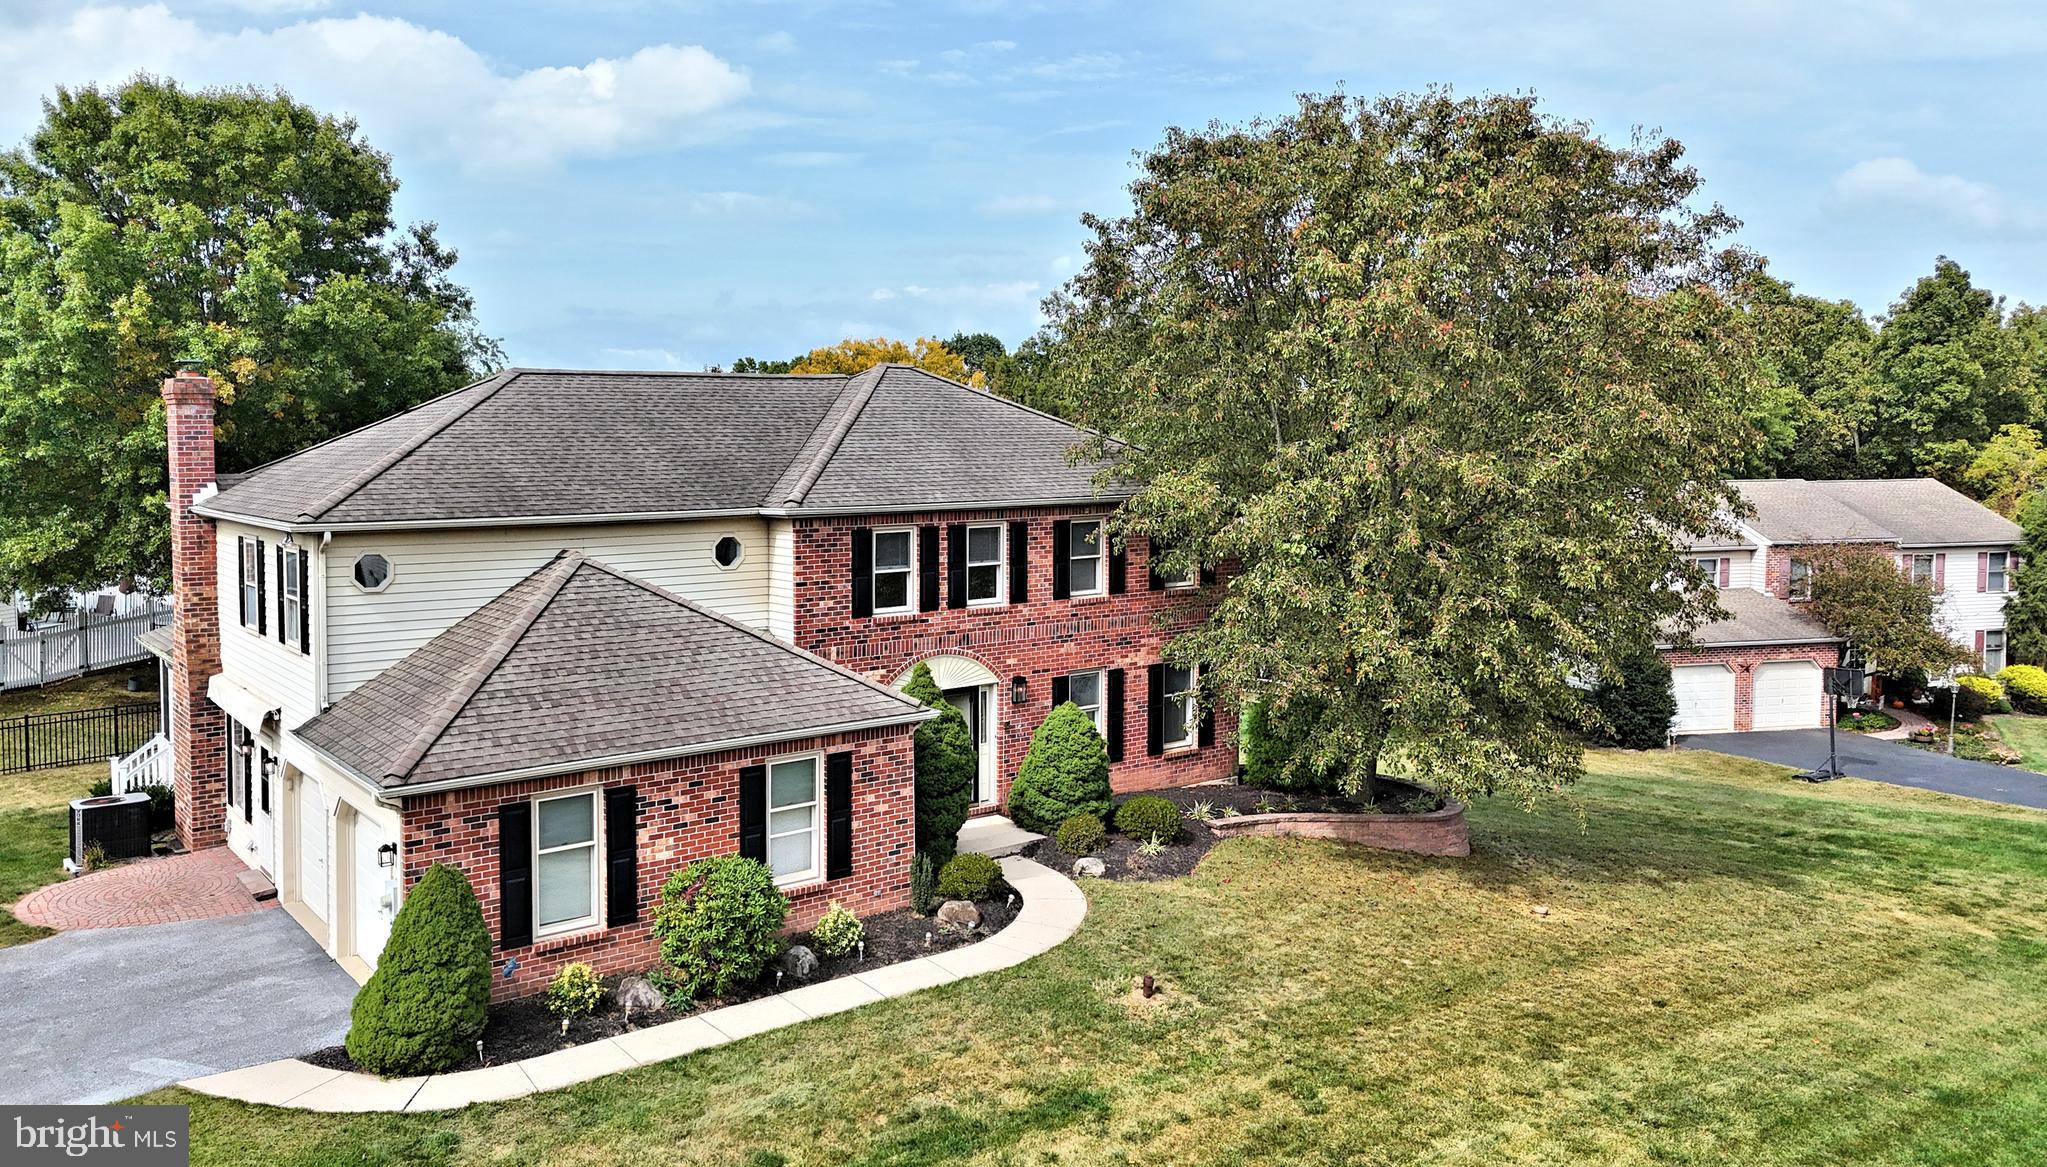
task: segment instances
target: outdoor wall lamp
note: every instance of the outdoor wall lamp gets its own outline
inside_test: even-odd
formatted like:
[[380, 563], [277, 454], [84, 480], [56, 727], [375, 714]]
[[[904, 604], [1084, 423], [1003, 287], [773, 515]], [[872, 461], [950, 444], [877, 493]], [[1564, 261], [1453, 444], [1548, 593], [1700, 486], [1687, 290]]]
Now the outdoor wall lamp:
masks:
[[380, 868], [390, 868], [394, 866], [397, 852], [396, 843], [384, 843], [377, 848], [377, 862]]
[[276, 756], [266, 756], [262, 764], [262, 771], [264, 779], [274, 779], [278, 770], [279, 760]]
[[1020, 674], [1012, 678], [1011, 685], [1011, 697], [1013, 705], [1024, 705], [1028, 699], [1028, 684], [1026, 678]]

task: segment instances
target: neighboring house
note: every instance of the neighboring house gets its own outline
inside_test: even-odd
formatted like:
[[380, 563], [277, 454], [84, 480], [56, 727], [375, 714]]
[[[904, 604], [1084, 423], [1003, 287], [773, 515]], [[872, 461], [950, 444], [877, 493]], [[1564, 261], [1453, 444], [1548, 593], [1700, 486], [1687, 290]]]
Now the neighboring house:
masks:
[[1054, 418], [902, 365], [849, 377], [510, 371], [219, 485], [213, 470], [211, 382], [192, 373], [168, 381], [175, 535], [171, 742], [181, 835], [192, 848], [224, 841], [277, 882], [285, 907], [355, 975], [368, 974], [405, 890], [434, 861], [465, 867], [514, 974], [498, 991], [529, 992], [570, 959], [615, 972], [652, 962], [647, 922], [665, 878], [694, 858], [740, 852], [767, 861], [792, 899], [791, 926], [808, 925], [836, 898], [863, 914], [905, 904], [913, 845], [911, 733], [931, 712], [895, 692], [921, 660], [967, 719], [981, 752], [976, 809], [998, 810], [1035, 729], [1059, 701], [1081, 704], [1104, 734], [1118, 791], [1182, 784], [1234, 771], [1233, 721], [1198, 711], [1195, 676], [1161, 662], [1164, 642], [1200, 618], [1213, 576], [1164, 580], [1150, 571], [1147, 547], [1110, 548], [1102, 526], [1119, 501], [1094, 491], [1091, 467], [1068, 464], [1079, 432]]
[[1737, 524], [1738, 539], [1694, 544], [1690, 553], [1717, 587], [1730, 618], [1693, 631], [1688, 647], [1663, 644], [1679, 706], [1673, 732], [1686, 733], [1808, 728], [1826, 724], [1821, 669], [1838, 663], [1843, 644], [1801, 609], [1810, 592], [1809, 565], [1799, 556], [1802, 548], [1847, 543], [1871, 545], [1896, 558], [1900, 569], [1939, 591], [1937, 613], [1957, 640], [1977, 654], [1984, 672], [1993, 674], [2006, 664], [2005, 602], [2012, 589], [2020, 530], [2016, 524], [1934, 479], [1817, 481], [1772, 478], [1731, 483], [1755, 513]]

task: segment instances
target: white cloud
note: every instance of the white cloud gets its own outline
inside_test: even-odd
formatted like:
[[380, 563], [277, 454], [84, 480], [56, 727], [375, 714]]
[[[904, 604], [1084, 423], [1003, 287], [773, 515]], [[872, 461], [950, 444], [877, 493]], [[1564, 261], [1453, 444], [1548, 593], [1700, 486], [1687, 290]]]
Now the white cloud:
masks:
[[1927, 173], [1906, 157], [1884, 157], [1859, 162], [1834, 179], [1834, 189], [1841, 198], [1853, 202], [1898, 207], [1938, 214], [1976, 229], [1991, 230], [2003, 227], [2041, 227], [2044, 216], [2029, 208], [2015, 206], [1992, 186], [1959, 176]]
[[757, 49], [763, 52], [781, 55], [794, 53], [797, 49], [797, 43], [793, 35], [786, 31], [778, 31], [761, 36], [755, 43]]
[[142, 70], [174, 77], [186, 85], [277, 84], [319, 109], [355, 115], [375, 145], [452, 157], [468, 168], [491, 170], [542, 170], [576, 157], [603, 157], [665, 149], [708, 137], [727, 127], [720, 117], [749, 94], [746, 74], [699, 46], [653, 45], [623, 57], [515, 71], [500, 69], [454, 35], [391, 18], [370, 16], [302, 21], [271, 30], [211, 31], [160, 6], [88, 8], [52, 22], [0, 31], [0, 136], [20, 136], [31, 127], [13, 118], [34, 118], [38, 99], [60, 84], [117, 83]]
[[1039, 194], [1013, 194], [992, 197], [983, 201], [978, 208], [983, 214], [999, 216], [1021, 216], [1047, 214], [1056, 210], [1059, 204], [1052, 197]]
[[1034, 281], [1020, 280], [976, 285], [957, 285], [939, 288], [910, 284], [894, 288], [882, 287], [874, 289], [869, 298], [873, 301], [884, 302], [900, 299], [930, 303], [1011, 306], [1034, 305], [1041, 295], [1041, 285]]
[[805, 217], [816, 213], [816, 208], [798, 200], [777, 196], [738, 191], [709, 191], [684, 194], [676, 201], [680, 209], [687, 213], [700, 216]]

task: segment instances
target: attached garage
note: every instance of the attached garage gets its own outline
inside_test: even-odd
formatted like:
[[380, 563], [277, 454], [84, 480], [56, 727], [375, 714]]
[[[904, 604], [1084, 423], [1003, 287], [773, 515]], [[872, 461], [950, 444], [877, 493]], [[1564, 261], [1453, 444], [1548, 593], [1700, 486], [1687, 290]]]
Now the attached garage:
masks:
[[1771, 730], [1817, 728], [1823, 724], [1822, 669], [1810, 660], [1765, 662], [1755, 667], [1752, 705], [1752, 727], [1756, 730]]
[[297, 830], [297, 889], [299, 900], [310, 913], [323, 921], [329, 919], [329, 883], [328, 864], [329, 842], [329, 818], [321, 789], [310, 779], [301, 777], [297, 784], [296, 826]]
[[1681, 665], [1672, 669], [1672, 680], [1677, 709], [1672, 731], [1680, 733], [1730, 732], [1735, 726], [1735, 675], [1731, 668], [1723, 664]]

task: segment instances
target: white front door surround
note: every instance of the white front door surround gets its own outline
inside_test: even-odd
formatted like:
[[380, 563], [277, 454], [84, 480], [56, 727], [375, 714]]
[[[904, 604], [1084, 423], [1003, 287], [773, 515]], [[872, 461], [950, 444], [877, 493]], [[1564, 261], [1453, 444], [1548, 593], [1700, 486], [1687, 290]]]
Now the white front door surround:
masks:
[[[960, 709], [976, 739], [979, 763], [974, 801], [978, 804], [993, 804], [997, 798], [997, 774], [999, 766], [1000, 720], [999, 678], [983, 664], [971, 658], [953, 654], [938, 654], [924, 658], [922, 662], [930, 667], [934, 681], [954, 706]], [[892, 685], [899, 690], [906, 684], [915, 667], [914, 663], [896, 678]]]

